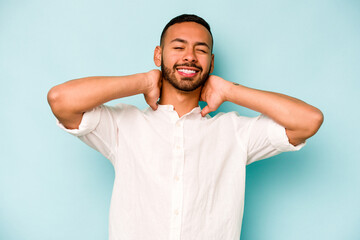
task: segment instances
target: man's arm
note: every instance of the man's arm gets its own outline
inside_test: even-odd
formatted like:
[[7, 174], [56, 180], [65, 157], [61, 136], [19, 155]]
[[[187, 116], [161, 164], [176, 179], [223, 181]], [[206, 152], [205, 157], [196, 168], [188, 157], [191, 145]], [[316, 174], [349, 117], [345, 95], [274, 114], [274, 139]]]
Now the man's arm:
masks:
[[204, 116], [208, 113], [214, 111], [225, 101], [229, 101], [242, 106], [248, 108], [266, 115], [285, 128], [290, 143], [295, 146], [303, 142], [308, 138], [314, 135], [320, 127], [323, 121], [323, 115], [320, 110], [300, 100], [289, 96], [277, 93], [253, 89], [234, 83], [225, 80], [217, 76], [211, 75], [202, 90], [200, 100], [207, 102], [208, 105], [202, 110], [201, 114]]
[[145, 99], [152, 109], [157, 110], [157, 101], [160, 95], [161, 81], [161, 72], [158, 70], [152, 70], [146, 73], [142, 73], [126, 76], [115, 76], [93, 77], [89, 77], [72, 80], [56, 86], [50, 89], [47, 96], [49, 104], [54, 114], [61, 123], [68, 129], [77, 129], [81, 122], [83, 113], [92, 109], [106, 102], [119, 98], [140, 94], [144, 94]]

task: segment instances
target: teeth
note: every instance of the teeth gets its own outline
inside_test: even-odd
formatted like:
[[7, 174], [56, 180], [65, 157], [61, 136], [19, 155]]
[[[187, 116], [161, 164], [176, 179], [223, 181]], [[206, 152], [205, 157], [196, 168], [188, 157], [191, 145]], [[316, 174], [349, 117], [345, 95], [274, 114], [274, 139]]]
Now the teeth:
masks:
[[194, 73], [195, 73], [197, 72], [193, 70], [183, 69], [178, 69], [178, 71], [189, 74]]

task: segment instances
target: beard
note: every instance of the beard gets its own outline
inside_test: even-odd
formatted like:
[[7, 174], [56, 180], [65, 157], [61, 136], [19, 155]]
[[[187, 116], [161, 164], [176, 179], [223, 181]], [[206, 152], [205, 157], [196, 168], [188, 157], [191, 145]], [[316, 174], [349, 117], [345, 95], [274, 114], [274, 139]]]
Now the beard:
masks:
[[164, 79], [168, 81], [173, 87], [179, 90], [187, 92], [190, 92], [204, 85], [208, 78], [210, 73], [210, 70], [202, 75], [200, 75], [200, 79], [196, 80], [195, 81], [193, 77], [182, 77], [179, 81], [176, 77], [175, 74], [177, 70], [175, 69], [180, 66], [195, 67], [199, 69], [198, 75], [202, 72], [202, 68], [191, 63], [179, 64], [175, 64], [172, 70], [164, 65], [164, 61], [162, 61], [161, 64], [161, 70], [163, 78]]

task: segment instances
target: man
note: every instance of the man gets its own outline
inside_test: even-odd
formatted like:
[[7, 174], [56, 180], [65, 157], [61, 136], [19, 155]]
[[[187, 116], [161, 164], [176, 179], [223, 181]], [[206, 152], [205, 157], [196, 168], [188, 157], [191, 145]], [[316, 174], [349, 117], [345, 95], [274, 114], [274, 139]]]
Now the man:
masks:
[[[54, 114], [57, 118], [59, 126], [97, 150], [110, 160], [115, 170], [115, 179], [110, 211], [109, 239], [200, 240], [239, 240], [243, 213], [246, 165], [282, 152], [298, 150], [305, 144], [305, 140], [316, 133], [323, 121], [323, 116], [320, 110], [297, 99], [282, 94], [252, 89], [210, 74], [214, 69], [213, 40], [209, 25], [200, 17], [193, 15], [181, 15], [171, 20], [163, 30], [160, 46], [156, 47], [154, 53], [154, 63], [162, 69], [127, 76], [113, 77], [90, 77], [69, 81], [54, 87], [48, 92], [48, 100]], [[259, 117], [251, 118], [239, 116], [236, 112], [221, 113], [212, 118], [207, 114], [215, 110], [226, 100], [262, 113]], [[150, 107], [144, 110], [128, 104], [119, 104], [113, 107], [102, 105], [110, 100], [142, 93]], [[198, 104], [200, 99], [208, 105], [201, 110]]]

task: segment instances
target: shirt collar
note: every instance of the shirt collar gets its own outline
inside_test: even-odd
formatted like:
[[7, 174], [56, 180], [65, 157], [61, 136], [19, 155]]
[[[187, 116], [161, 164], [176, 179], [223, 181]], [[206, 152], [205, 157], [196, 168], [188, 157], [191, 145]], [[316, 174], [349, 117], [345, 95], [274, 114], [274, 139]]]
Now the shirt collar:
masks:
[[[167, 111], [174, 111], [174, 106], [169, 104], [168, 105], [164, 105], [158, 104], [158, 110]], [[198, 106], [194, 108], [189, 112], [185, 114], [184, 115], [184, 116], [194, 113], [200, 113], [201, 111], [201, 109], [199, 105]]]

